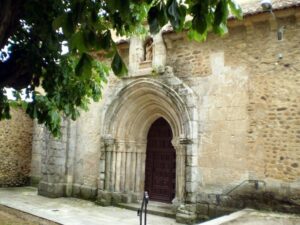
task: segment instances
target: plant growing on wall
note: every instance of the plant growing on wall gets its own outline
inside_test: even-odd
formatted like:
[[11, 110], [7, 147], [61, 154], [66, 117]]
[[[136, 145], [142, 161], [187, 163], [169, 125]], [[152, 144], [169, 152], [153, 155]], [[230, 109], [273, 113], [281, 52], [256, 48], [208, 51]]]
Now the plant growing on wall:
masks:
[[[150, 33], [156, 33], [169, 21], [175, 31], [188, 30], [188, 37], [200, 41], [205, 40], [208, 32], [212, 31], [221, 35], [226, 33], [227, 18], [230, 12], [235, 16], [241, 18], [241, 8], [232, 0], [188, 0], [184, 1], [172, 0], [45, 0], [1, 0], [0, 6], [0, 119], [10, 118], [10, 106], [22, 106], [31, 118], [36, 118], [39, 123], [44, 123], [49, 130], [56, 136], [60, 134], [60, 124], [62, 115], [76, 119], [79, 115], [80, 108], [86, 110], [91, 99], [97, 102], [101, 97], [102, 89], [111, 68], [116, 76], [125, 76], [127, 70], [117, 50], [116, 44], [112, 38], [112, 31], [121, 36], [145, 33], [144, 21], [148, 21]], [[102, 51], [111, 62], [110, 66], [95, 59], [92, 54], [98, 51]], [[8, 100], [5, 88], [13, 88], [14, 101]], [[21, 89], [30, 101], [21, 101]], [[35, 87], [42, 87], [44, 93], [39, 93]], [[68, 49], [68, 53], [63, 54], [63, 46]], [[191, 19], [186, 21], [186, 15], [190, 15]]]

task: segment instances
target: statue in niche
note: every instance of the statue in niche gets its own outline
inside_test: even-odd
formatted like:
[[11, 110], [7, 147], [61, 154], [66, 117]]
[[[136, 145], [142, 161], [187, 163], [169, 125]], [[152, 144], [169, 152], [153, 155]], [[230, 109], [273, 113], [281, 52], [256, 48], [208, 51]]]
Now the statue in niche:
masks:
[[153, 39], [151, 38], [149, 39], [145, 42], [144, 49], [144, 61], [151, 61], [153, 56]]

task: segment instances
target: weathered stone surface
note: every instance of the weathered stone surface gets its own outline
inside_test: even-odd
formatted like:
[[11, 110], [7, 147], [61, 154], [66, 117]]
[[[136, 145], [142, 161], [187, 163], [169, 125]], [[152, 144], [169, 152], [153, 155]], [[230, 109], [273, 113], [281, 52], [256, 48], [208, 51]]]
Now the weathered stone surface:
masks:
[[110, 206], [112, 203], [112, 193], [110, 192], [102, 191], [98, 191], [97, 198], [97, 199], [96, 203], [102, 206]]
[[0, 182], [0, 186], [19, 186], [29, 184], [30, 168], [31, 164], [32, 144], [33, 122], [30, 118], [26, 116], [25, 112], [19, 109], [15, 109], [11, 111], [12, 116], [11, 120], [0, 121]]
[[[63, 140], [56, 141], [44, 134], [44, 142], [35, 141], [33, 145], [44, 150], [40, 154], [41, 161], [40, 172], [43, 182], [54, 183], [60, 182], [71, 188], [74, 183], [73, 195], [80, 193], [76, 185], [87, 186], [98, 190], [98, 203], [105, 205], [133, 201], [127, 193], [135, 193], [139, 200], [144, 190], [147, 135], [150, 125], [160, 117], [164, 117], [169, 123], [173, 133], [172, 143], [176, 151], [176, 171], [175, 202], [198, 204], [202, 206], [189, 217], [192, 221], [205, 211], [204, 205], [207, 204], [210, 210], [207, 214], [211, 216], [217, 216], [245, 206], [297, 212], [298, 208], [293, 202], [300, 197], [300, 165], [299, 161], [300, 135], [300, 113], [299, 96], [300, 76], [299, 22], [299, 8], [283, 9], [275, 12], [276, 20], [271, 21], [268, 14], [263, 14], [248, 16], [242, 22], [229, 22], [229, 34], [222, 38], [210, 34], [206, 42], [198, 43], [186, 39], [183, 34], [168, 32], [154, 38], [153, 48], [167, 44], [153, 55], [152, 68], [150, 61], [140, 65], [143, 54], [143, 41], [136, 37], [132, 38], [129, 46], [122, 48], [121, 54], [126, 58], [130, 71], [129, 77], [121, 79], [110, 77], [102, 102], [91, 104], [89, 112], [83, 112], [80, 118], [72, 125], [68, 120], [65, 124]], [[276, 37], [276, 29], [284, 26], [284, 39], [279, 42]], [[163, 69], [154, 76], [150, 75], [156, 64]], [[178, 220], [186, 218], [186, 214], [179, 212]], [[35, 157], [34, 164], [38, 171], [38, 157]]]

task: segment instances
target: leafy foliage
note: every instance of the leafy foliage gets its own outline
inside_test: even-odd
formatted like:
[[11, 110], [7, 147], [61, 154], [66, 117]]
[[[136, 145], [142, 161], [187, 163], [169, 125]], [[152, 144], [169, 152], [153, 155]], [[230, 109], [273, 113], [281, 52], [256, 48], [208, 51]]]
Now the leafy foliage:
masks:
[[[39, 123], [44, 123], [51, 132], [56, 136], [60, 135], [60, 123], [63, 116], [70, 117], [75, 120], [79, 115], [80, 109], [87, 110], [90, 100], [98, 101], [102, 94], [102, 85], [106, 82], [111, 68], [115, 75], [120, 76], [126, 75], [127, 71], [125, 64], [119, 54], [111, 33], [113, 31], [118, 35], [127, 36], [145, 33], [145, 21], [148, 21], [150, 33], [155, 34], [169, 21], [175, 31], [188, 30], [188, 36], [192, 39], [199, 41], [205, 40], [208, 32], [212, 31], [221, 35], [227, 32], [227, 19], [230, 12], [237, 17], [241, 18], [241, 8], [232, 0], [113, 0], [108, 1], [98, 0], [27, 0], [20, 3], [21, 11], [17, 18], [18, 26], [14, 27], [12, 33], [7, 40], [8, 53], [3, 48], [0, 52], [0, 119], [10, 118], [10, 106], [22, 106], [31, 117], [37, 119]], [[98, 61], [93, 56], [96, 51], [104, 52], [107, 58], [112, 60], [110, 66], [105, 62]], [[11, 87], [15, 88], [16, 101], [8, 101], [4, 87]], [[20, 92], [21, 88], [26, 88], [26, 93], [31, 95], [32, 100], [25, 102], [20, 99]], [[67, 54], [63, 54], [62, 45], [70, 50]], [[186, 20], [186, 15], [190, 15], [192, 20]], [[38, 87], [42, 87], [43, 93], [38, 92]]]

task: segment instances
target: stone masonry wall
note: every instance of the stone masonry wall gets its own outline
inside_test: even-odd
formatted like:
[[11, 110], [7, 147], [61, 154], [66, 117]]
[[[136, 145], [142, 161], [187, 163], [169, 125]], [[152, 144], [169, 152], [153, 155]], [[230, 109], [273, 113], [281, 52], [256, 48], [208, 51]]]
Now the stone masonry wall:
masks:
[[[291, 198], [300, 199], [300, 152], [300, 107], [299, 103], [300, 55], [300, 37], [299, 8], [275, 11], [276, 20], [268, 13], [249, 16], [240, 22], [229, 21], [229, 34], [222, 38], [210, 34], [204, 43], [191, 42], [183, 35], [170, 32], [163, 35], [167, 50], [167, 68], [174, 71], [176, 82], [184, 82], [195, 96], [198, 124], [196, 142], [198, 146], [197, 157], [190, 161], [198, 170], [192, 175], [197, 176], [193, 190], [197, 195], [197, 213], [216, 212], [211, 206], [222, 206], [234, 209], [248, 207], [263, 208], [260, 204], [265, 204], [281, 211], [290, 211], [283, 204], [297, 205], [291, 212], [299, 212], [299, 204], [294, 204]], [[60, 141], [46, 138], [45, 150], [42, 155], [40, 193], [50, 196], [74, 196], [92, 199], [96, 196], [97, 188], [102, 188], [105, 177], [105, 169], [115, 164], [105, 164], [103, 138], [109, 138], [110, 134], [102, 134], [106, 112], [117, 95], [121, 104], [126, 101], [119, 94], [127, 79], [132, 80], [146, 78], [163, 80], [165, 75], [158, 73], [155, 78], [148, 73], [137, 73], [121, 80], [111, 76], [104, 92], [105, 98], [99, 103], [92, 103], [88, 112], [83, 112], [80, 118], [75, 122], [65, 124], [64, 138]], [[127, 108], [143, 106], [141, 98], [137, 101], [129, 101]], [[282, 41], [277, 40], [277, 29], [284, 27], [284, 37]], [[128, 47], [119, 50], [128, 64]], [[177, 89], [176, 93], [183, 93], [188, 89]], [[234, 187], [238, 189], [224, 197]], [[126, 133], [126, 129], [122, 127], [119, 133]], [[119, 179], [119, 173], [113, 179]]]
[[31, 160], [32, 136], [33, 127], [33, 123], [31, 119], [25, 115], [25, 113], [21, 110], [12, 110], [12, 119], [3, 121], [0, 122], [0, 186], [18, 186], [28, 184], [29, 178]]
[[[276, 12], [277, 19], [276, 21], [268, 14], [259, 15], [247, 18], [242, 22], [230, 22], [229, 34], [222, 39], [210, 34], [206, 42], [202, 43], [191, 42], [181, 35], [175, 34], [164, 34], [167, 45], [168, 60], [167, 64], [173, 67], [175, 74], [192, 87], [199, 98], [199, 131], [200, 143], [199, 148], [202, 190], [223, 193], [247, 179], [261, 179], [267, 181], [269, 188], [275, 187], [279, 192], [282, 186], [299, 190], [300, 167], [299, 163], [300, 123], [299, 87], [300, 81], [300, 41], [300, 30], [299, 17], [295, 16], [296, 8], [284, 11]], [[277, 28], [284, 27], [284, 37], [282, 41], [277, 40]]]

